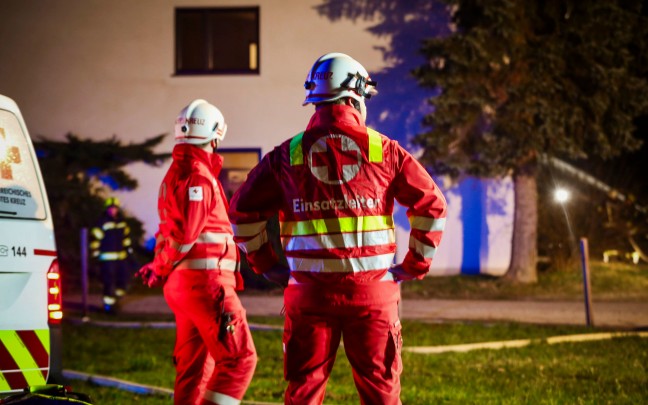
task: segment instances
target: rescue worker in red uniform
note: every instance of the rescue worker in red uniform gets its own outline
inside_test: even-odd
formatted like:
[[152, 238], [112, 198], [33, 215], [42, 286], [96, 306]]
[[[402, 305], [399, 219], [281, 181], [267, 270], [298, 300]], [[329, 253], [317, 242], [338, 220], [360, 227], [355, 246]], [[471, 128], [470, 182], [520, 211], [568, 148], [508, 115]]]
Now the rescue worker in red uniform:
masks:
[[174, 391], [174, 403], [179, 405], [196, 404], [239, 404], [248, 387], [256, 367], [257, 357], [245, 312], [235, 290], [242, 290], [242, 279], [238, 271], [239, 257], [227, 213], [227, 201], [218, 177], [223, 161], [216, 149], [225, 136], [226, 126], [223, 116], [217, 108], [204, 100], [196, 99], [182, 110], [175, 123], [175, 146], [172, 153], [173, 161], [160, 187], [158, 199], [159, 229], [157, 233], [154, 260], [141, 268], [138, 274], [149, 287], [164, 285], [164, 296], [175, 317], [177, 330], [174, 357], [176, 376]]
[[[305, 104], [315, 104], [315, 111], [305, 131], [287, 140], [268, 153], [250, 173], [230, 202], [230, 215], [237, 243], [246, 253], [252, 270], [279, 284], [285, 285], [284, 372], [288, 384], [285, 394], [285, 404], [321, 404], [342, 336], [346, 354], [353, 369], [353, 376], [362, 404], [400, 404], [401, 344], [401, 327], [398, 315], [400, 296], [399, 281], [423, 278], [429, 270], [445, 224], [446, 202], [440, 190], [425, 169], [397, 143], [365, 125], [366, 114], [365, 99], [376, 93], [375, 85], [362, 65], [348, 55], [333, 52], [319, 58], [307, 75]], [[393, 265], [396, 249], [393, 214], [394, 200], [406, 207], [411, 227], [409, 249], [402, 264]], [[280, 264], [266, 234], [266, 221], [278, 212], [281, 242], [290, 269]]]
[[129, 259], [132, 252], [130, 229], [120, 209], [119, 198], [111, 197], [104, 202], [105, 211], [99, 221], [91, 230], [92, 239], [90, 245], [92, 256], [100, 263], [100, 275], [103, 287], [103, 307], [105, 312], [113, 313], [118, 299], [125, 296], [130, 276]]

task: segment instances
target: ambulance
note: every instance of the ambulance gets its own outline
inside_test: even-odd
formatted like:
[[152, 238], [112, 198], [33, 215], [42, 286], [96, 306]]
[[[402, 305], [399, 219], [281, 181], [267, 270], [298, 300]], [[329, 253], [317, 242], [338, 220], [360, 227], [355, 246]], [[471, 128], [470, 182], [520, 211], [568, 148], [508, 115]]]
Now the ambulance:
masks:
[[61, 379], [61, 320], [63, 316], [60, 276], [52, 217], [44, 184], [30, 136], [17, 104], [9, 98], [0, 94], [0, 397], [7, 393], [18, 392], [28, 387], [41, 386]]

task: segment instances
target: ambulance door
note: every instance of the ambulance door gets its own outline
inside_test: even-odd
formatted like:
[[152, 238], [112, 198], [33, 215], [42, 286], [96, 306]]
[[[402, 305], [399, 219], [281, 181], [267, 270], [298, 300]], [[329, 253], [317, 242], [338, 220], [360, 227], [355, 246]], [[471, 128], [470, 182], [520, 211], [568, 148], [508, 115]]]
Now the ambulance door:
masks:
[[45, 189], [31, 140], [17, 105], [10, 99], [0, 95], [0, 392], [13, 392], [21, 390], [27, 386], [41, 385], [46, 383], [50, 374], [50, 358], [52, 353], [51, 330], [55, 330], [62, 316], [59, 275], [53, 225]]

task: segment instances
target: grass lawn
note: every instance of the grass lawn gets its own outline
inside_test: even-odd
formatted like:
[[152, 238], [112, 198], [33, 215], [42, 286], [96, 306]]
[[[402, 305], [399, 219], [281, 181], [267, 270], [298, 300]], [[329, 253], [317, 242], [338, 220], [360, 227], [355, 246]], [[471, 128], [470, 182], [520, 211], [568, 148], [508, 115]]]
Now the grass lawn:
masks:
[[[648, 397], [648, 338], [626, 337], [607, 340], [549, 345], [542, 342], [519, 348], [425, 355], [403, 352], [402, 398], [403, 404], [645, 404]], [[171, 358], [175, 334], [174, 329], [118, 329], [68, 323], [64, 323], [64, 369], [107, 376], [142, 384], [172, 388], [175, 374]], [[402, 284], [403, 295], [411, 298], [582, 300], [582, 274], [577, 266], [571, 269], [540, 272], [538, 283], [531, 285], [514, 285], [492, 277], [429, 277], [420, 282]], [[583, 326], [549, 326], [507, 323], [430, 323], [403, 321], [404, 346], [447, 345], [534, 338], [539, 339], [553, 336], [604, 331]], [[282, 403], [284, 388], [281, 331], [253, 331], [259, 358], [258, 367], [244, 400]], [[592, 293], [594, 300], [648, 300], [648, 266], [619, 263], [607, 265], [594, 262], [592, 266]], [[97, 404], [170, 404], [169, 396], [147, 396], [71, 380], [74, 390], [91, 395]], [[337, 361], [327, 388], [325, 404], [359, 404], [344, 348], [340, 348]], [[283, 319], [251, 317], [250, 322], [281, 325]], [[248, 293], [277, 294], [277, 290]], [[92, 319], [103, 319], [98, 313]]]
[[[403, 390], [401, 397], [404, 404], [462, 403], [487, 404], [547, 404], [598, 403], [635, 404], [644, 402], [648, 395], [648, 338], [628, 337], [591, 342], [554, 344], [538, 343], [522, 348], [428, 355], [403, 353], [404, 370], [402, 377]], [[171, 354], [174, 338], [174, 329], [120, 329], [64, 324], [65, 343], [64, 368], [113, 377], [143, 384], [172, 388], [174, 376]], [[404, 346], [441, 345], [527, 338], [543, 338], [559, 335], [593, 332], [586, 327], [528, 325], [504, 323], [490, 324], [468, 323], [427, 324], [419, 322], [403, 322]], [[254, 331], [254, 337], [259, 356], [258, 367], [245, 399], [249, 401], [282, 402], [284, 388], [281, 342], [281, 331]], [[79, 381], [71, 381], [74, 390], [90, 394], [97, 404], [169, 404], [169, 397], [139, 395], [111, 388], [99, 387]], [[341, 347], [327, 391], [326, 404], [359, 404], [344, 351]], [[264, 318], [253, 318], [253, 322], [265, 322]], [[278, 323], [277, 318], [271, 318], [266, 323]]]
[[[500, 278], [487, 276], [461, 276], [427, 277], [420, 281], [402, 284], [402, 293], [404, 297], [413, 298], [481, 299], [531, 299], [554, 300], [580, 300], [583, 296], [583, 280], [582, 271], [578, 264], [571, 267], [558, 270], [547, 270], [539, 272], [537, 284], [517, 284], [508, 282]], [[591, 293], [594, 300], [648, 300], [648, 264], [635, 265], [628, 263], [605, 263], [593, 261], [590, 266]]]

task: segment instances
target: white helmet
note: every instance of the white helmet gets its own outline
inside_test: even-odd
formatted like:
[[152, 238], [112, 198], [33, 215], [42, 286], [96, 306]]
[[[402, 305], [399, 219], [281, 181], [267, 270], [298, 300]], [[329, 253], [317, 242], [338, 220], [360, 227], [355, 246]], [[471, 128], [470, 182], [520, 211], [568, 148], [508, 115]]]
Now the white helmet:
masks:
[[319, 57], [308, 73], [304, 86], [306, 90], [304, 105], [336, 100], [343, 97], [350, 97], [358, 101], [364, 110], [364, 98], [368, 99], [373, 95], [377, 94], [376, 87], [377, 83], [371, 80], [367, 71], [359, 62], [344, 53], [329, 53]]
[[187, 143], [197, 145], [206, 144], [215, 138], [219, 144], [224, 139], [227, 128], [223, 115], [218, 108], [202, 99], [196, 99], [182, 110], [176, 120], [175, 127], [175, 139], [177, 143]]

